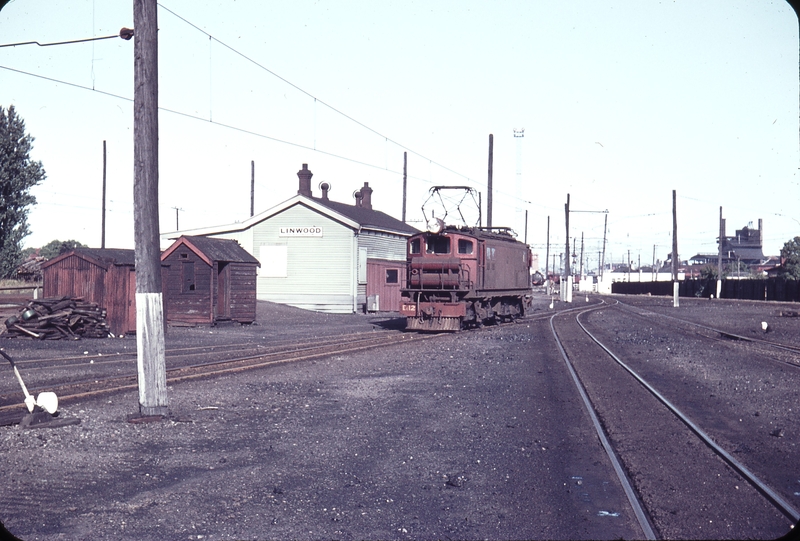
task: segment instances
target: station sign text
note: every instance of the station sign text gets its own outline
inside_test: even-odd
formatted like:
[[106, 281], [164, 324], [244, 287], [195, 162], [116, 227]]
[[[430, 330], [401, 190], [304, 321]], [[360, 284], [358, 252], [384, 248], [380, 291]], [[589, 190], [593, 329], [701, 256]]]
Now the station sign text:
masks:
[[280, 237], [323, 237], [323, 227], [312, 226], [310, 227], [280, 227], [279, 232]]

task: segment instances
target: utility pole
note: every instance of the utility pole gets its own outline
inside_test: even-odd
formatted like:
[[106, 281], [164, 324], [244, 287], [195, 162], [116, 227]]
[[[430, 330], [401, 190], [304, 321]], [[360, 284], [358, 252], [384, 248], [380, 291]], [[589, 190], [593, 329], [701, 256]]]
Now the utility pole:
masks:
[[603, 245], [602, 252], [601, 267], [600, 276], [602, 281], [604, 271], [605, 263], [606, 244], [607, 236], [607, 220], [608, 214], [606, 214], [604, 221], [604, 228]]
[[102, 187], [102, 207], [101, 230], [101, 249], [105, 249], [106, 225], [106, 173], [107, 169], [106, 148], [106, 142], [104, 139], [103, 144], [103, 164]]
[[158, 71], [157, 0], [134, 0], [133, 12], [135, 29], [134, 57], [134, 221], [138, 387], [139, 391], [139, 413], [144, 416], [166, 415], [168, 411], [165, 359], [164, 316], [161, 277], [158, 205]]
[[678, 270], [678, 255], [677, 232], [677, 221], [676, 198], [676, 190], [672, 190], [672, 195], [673, 232], [672, 247], [672, 268], [673, 290], [673, 307], [679, 307], [679, 293]]
[[583, 274], [584, 264], [584, 234], [582, 231], [581, 238], [581, 244], [580, 259], [579, 274], [582, 278]]
[[676, 199], [676, 190], [672, 190], [672, 197], [673, 232], [672, 247], [672, 276], [673, 282], [677, 283], [678, 279], [678, 260], [677, 262], [678, 254], [677, 231], [677, 222]]
[[723, 213], [722, 206], [720, 206], [720, 219], [719, 226], [720, 230], [719, 235], [719, 243], [718, 266], [718, 276], [716, 286], [716, 298], [720, 298], [722, 286], [723, 272], [722, 262], [723, 242], [725, 238], [726, 231], [725, 230], [725, 221], [723, 218]]
[[178, 213], [184, 209], [176, 207], [175, 207], [171, 207], [176, 211], [176, 231], [178, 231], [180, 230], [179, 225], [179, 218]]
[[548, 293], [551, 286], [549, 278], [549, 263], [550, 241], [550, 215], [547, 218], [547, 237], [546, 252], [546, 256], [545, 260], [546, 262], [546, 266], [545, 281], [547, 285]]
[[493, 178], [492, 180], [493, 172], [493, 134], [489, 134], [489, 146], [488, 169], [488, 185], [487, 208], [487, 226], [490, 230], [492, 226], [492, 206], [493, 198], [492, 194], [493, 192]]
[[628, 277], [628, 281], [630, 284], [631, 278], [631, 266], [630, 253], [630, 249], [628, 249], [627, 252], [627, 257]]
[[254, 160], [251, 160], [251, 183], [250, 206], [250, 217], [254, 216], [254, 199], [255, 185], [254, 164]]
[[524, 229], [524, 243], [527, 244], [528, 242], [527, 237], [528, 239], [528, 211], [526, 208], [525, 212]]
[[407, 192], [407, 153], [408, 152], [404, 151], [403, 177], [403, 185], [402, 208], [402, 220], [405, 224], [406, 220], [406, 214]]
[[656, 249], [657, 245], [654, 245], [653, 250], [653, 260], [651, 269], [652, 271], [652, 280], [650, 281], [657, 281], [656, 258]]
[[572, 294], [570, 260], [569, 229], [569, 217], [570, 209], [569, 211], [570, 194], [567, 194], [567, 200], [565, 206], [565, 218], [566, 236], [565, 269], [565, 273], [566, 283], [563, 290], [564, 292], [564, 296], [562, 300], [566, 302], [571, 302], [572, 298]]

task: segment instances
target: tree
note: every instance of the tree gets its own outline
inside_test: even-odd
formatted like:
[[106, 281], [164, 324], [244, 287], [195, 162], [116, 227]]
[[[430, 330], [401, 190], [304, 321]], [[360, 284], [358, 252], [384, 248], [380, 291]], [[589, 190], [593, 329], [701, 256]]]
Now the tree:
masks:
[[800, 236], [797, 236], [786, 242], [781, 250], [781, 258], [782, 262], [778, 276], [784, 279], [800, 280]]
[[86, 248], [89, 247], [75, 240], [59, 241], [61, 240], [53, 240], [41, 247], [38, 254], [39, 256], [51, 259], [65, 253], [77, 248]]
[[29, 232], [27, 221], [30, 206], [36, 203], [35, 197], [30, 194], [30, 190], [45, 179], [46, 175], [41, 163], [32, 161], [30, 155], [34, 138], [26, 134], [24, 121], [17, 115], [13, 105], [6, 110], [0, 105], [0, 277], [9, 277], [21, 261], [21, 241]]

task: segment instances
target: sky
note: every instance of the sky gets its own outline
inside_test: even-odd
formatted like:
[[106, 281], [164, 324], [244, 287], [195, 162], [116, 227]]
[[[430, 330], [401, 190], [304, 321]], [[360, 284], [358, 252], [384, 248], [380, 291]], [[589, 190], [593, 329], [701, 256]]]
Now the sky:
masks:
[[[352, 204], [354, 192], [369, 181], [374, 208], [401, 219], [404, 151], [408, 156], [407, 220], [422, 229], [422, 208], [432, 186], [470, 186], [486, 201], [490, 133], [493, 137], [493, 226], [511, 226], [544, 261], [549, 225], [551, 254], [565, 251], [565, 204], [570, 197], [570, 237], [578, 251], [583, 237], [586, 267], [596, 266], [606, 229], [606, 262], [665, 260], [672, 247], [672, 191], [676, 191], [679, 258], [717, 251], [720, 206], [730, 235], [763, 219], [765, 255], [777, 255], [785, 242], [800, 234], [798, 19], [783, 0], [475, 1], [231, 1], [161, 0], [159, 7], [159, 212], [161, 233], [240, 222], [250, 218], [251, 161], [255, 172], [255, 213], [263, 212], [297, 194], [297, 171], [307, 162], [315, 196], [322, 181], [331, 184], [330, 199]], [[38, 247], [58, 238], [100, 247], [104, 140], [107, 148], [106, 247], [133, 249], [133, 41], [114, 39], [44, 47], [29, 45], [0, 48], [0, 107], [14, 106], [34, 139], [32, 157], [43, 164], [48, 178], [32, 190], [38, 204], [31, 210], [25, 247]], [[132, 0], [12, 0], [0, 12], [0, 45], [29, 41], [46, 43], [114, 35], [134, 25]]]

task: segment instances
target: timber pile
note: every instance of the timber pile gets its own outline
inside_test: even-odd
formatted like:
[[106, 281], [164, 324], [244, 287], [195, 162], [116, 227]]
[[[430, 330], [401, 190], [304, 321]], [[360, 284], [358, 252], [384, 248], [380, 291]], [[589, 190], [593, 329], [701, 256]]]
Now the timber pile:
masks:
[[6, 334], [12, 337], [24, 337], [53, 340], [62, 339], [69, 339], [76, 340], [82, 337], [93, 338], [104, 338], [110, 335], [109, 328], [106, 322], [106, 310], [100, 308], [96, 303], [84, 302], [82, 298], [67, 297], [30, 300], [21, 310], [19, 315], [8, 318], [5, 322]]

